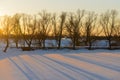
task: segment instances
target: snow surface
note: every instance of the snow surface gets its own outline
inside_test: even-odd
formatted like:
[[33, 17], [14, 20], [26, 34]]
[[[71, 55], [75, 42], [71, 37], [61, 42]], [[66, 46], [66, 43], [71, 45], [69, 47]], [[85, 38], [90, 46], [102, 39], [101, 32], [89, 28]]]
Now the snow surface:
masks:
[[54, 50], [56, 49], [50, 50], [42, 50], [28, 51], [24, 51], [24, 52], [18, 49], [9, 49], [7, 53], [2, 53], [4, 52], [0, 51], [0, 80], [120, 80], [120, 50], [115, 50], [111, 51], [107, 50], [95, 50], [89, 51], [84, 49], [76, 50], [62, 49], [64, 50]]

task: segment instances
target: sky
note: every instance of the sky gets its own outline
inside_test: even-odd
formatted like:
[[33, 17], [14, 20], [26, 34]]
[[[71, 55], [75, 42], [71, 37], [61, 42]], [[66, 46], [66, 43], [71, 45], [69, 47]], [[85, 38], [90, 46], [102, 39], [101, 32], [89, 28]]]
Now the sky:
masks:
[[50, 12], [54, 12], [69, 11], [67, 12], [71, 11], [74, 11], [78, 9], [84, 9], [90, 11], [101, 12], [105, 11], [109, 9], [115, 9], [119, 11], [120, 11], [120, 0], [0, 0], [0, 15], [10, 14], [21, 13], [33, 13], [31, 14], [39, 12], [42, 10], [46, 10]]

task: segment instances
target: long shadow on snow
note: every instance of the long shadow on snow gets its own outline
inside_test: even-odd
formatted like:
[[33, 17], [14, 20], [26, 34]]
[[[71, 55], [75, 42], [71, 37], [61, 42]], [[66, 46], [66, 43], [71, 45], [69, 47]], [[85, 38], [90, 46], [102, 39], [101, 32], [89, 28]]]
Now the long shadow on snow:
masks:
[[[37, 61], [39, 64], [39, 61], [46, 65], [52, 68], [62, 74], [62, 75], [67, 77], [68, 78], [70, 79], [68, 80], [76, 80], [76, 79], [72, 77], [72, 76], [67, 74], [63, 71], [58, 69], [56, 69], [54, 65], [52, 66], [49, 64], [41, 60], [38, 60], [37, 58], [38, 61]], [[36, 58], [37, 57], [31, 56], [32, 57], [36, 60]]]
[[61, 65], [66, 66], [72, 69], [76, 69], [77, 70], [85, 73], [92, 76], [97, 78], [101, 80], [110, 80], [108, 78], [95, 74], [91, 72], [89, 72], [85, 70], [79, 68], [69, 64], [70, 63], [67, 63], [55, 60], [51, 58], [44, 56], [46, 58], [57, 63]]
[[[93, 80], [93, 78], [91, 77], [97, 78], [99, 80], [99, 79], [102, 80], [110, 80], [108, 78], [95, 74], [87, 71], [74, 66], [70, 65], [70, 64], [58, 61], [51, 58], [49, 58], [45, 56], [42, 56], [47, 59], [48, 59], [48, 60], [60, 65], [61, 65], [71, 70], [78, 72], [76, 73], [81, 73], [79, 72], [92, 76], [90, 77], [89, 77], [85, 75], [84, 76], [91, 80]], [[46, 63], [42, 61], [44, 63], [47, 65], [48, 65], [54, 68], [53, 66], [55, 65], [52, 66], [47, 63]], [[37, 57], [31, 56], [35, 58]], [[37, 59], [40, 61], [42, 60]], [[75, 70], [73, 70], [73, 69], [74, 69]], [[60, 70], [59, 69], [59, 71], [60, 71]], [[82, 73], [82, 75], [83, 75], [83, 74]], [[73, 80], [73, 79], [72, 78], [72, 80]]]
[[82, 61], [92, 64], [98, 65], [98, 66], [106, 68], [120, 72], [120, 67], [119, 66], [115, 66], [114, 64], [114, 66], [109, 64], [104, 64], [100, 62], [98, 62], [91, 60], [93, 61], [89, 60], [88, 60], [79, 56], [80, 57], [75, 56], [71, 55], [73, 56], [69, 55], [63, 55], [66, 57], [72, 58]]
[[[33, 72], [28, 66], [31, 66], [27, 64], [22, 61], [23, 66], [24, 66], [27, 71], [24, 71], [15, 61], [10, 58], [7, 58], [21, 71], [28, 79], [29, 80], [41, 80], [37, 77], [39, 76], [36, 76]], [[21, 58], [20, 60], [22, 60]]]

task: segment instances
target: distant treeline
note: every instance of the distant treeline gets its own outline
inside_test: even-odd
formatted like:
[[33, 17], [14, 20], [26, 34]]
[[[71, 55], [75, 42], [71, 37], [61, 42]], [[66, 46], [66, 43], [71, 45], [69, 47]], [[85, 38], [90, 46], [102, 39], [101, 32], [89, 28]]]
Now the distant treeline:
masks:
[[38, 45], [44, 49], [46, 47], [45, 44], [45, 40], [49, 38], [56, 40], [57, 44], [57, 49], [60, 49], [61, 47], [61, 39], [64, 37], [70, 38], [72, 41], [72, 48], [76, 50], [76, 46], [80, 46], [80, 41], [83, 41], [85, 44], [85, 46], [89, 46], [89, 49], [93, 48], [91, 47], [93, 42], [98, 39], [105, 39], [109, 41], [109, 49], [111, 49], [112, 48], [111, 41], [115, 40], [116, 41], [120, 41], [120, 19], [118, 16], [118, 12], [115, 10], [109, 10], [105, 12], [100, 14], [95, 14], [97, 13], [83, 10], [78, 10], [75, 12], [62, 12], [58, 14], [54, 13], [50, 13], [44, 10], [37, 14], [29, 15], [31, 14], [19, 13], [14, 14], [16, 15], [10, 16], [7, 15], [0, 17], [0, 26], [1, 24], [0, 35], [1, 39], [4, 39], [6, 43], [6, 46], [4, 50], [5, 53], [8, 47], [9, 47], [10, 41], [12, 38], [15, 43], [17, 48], [19, 47], [18, 45], [21, 40], [26, 44], [27, 44], [28, 49], [29, 47], [30, 49], [33, 41], [37, 41], [38, 42], [37, 46]]

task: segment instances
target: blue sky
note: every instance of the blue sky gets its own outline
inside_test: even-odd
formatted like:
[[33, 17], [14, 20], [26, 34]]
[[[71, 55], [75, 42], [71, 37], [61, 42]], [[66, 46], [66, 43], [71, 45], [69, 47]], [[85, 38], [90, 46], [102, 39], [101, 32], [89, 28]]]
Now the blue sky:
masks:
[[0, 14], [13, 14], [19, 12], [32, 13], [36, 13], [44, 9], [45, 9], [51, 12], [55, 12], [68, 11], [74, 11], [78, 9], [79, 7], [79, 9], [83, 9], [91, 11], [102, 12], [109, 9], [115, 9], [119, 11], [120, 11], [120, 0], [0, 0]]

